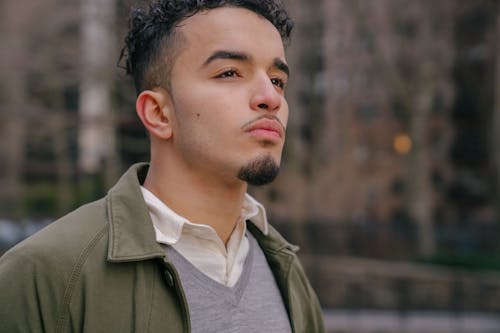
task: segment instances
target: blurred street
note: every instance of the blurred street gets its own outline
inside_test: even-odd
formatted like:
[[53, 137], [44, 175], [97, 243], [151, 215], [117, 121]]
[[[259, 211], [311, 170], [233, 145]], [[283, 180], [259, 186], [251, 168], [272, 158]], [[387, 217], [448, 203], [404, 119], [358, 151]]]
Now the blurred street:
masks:
[[463, 313], [459, 314], [434, 312], [411, 312], [404, 314], [391, 311], [349, 311], [325, 310], [325, 319], [328, 332], [337, 333], [496, 333], [500, 332], [500, 315], [479, 313]]

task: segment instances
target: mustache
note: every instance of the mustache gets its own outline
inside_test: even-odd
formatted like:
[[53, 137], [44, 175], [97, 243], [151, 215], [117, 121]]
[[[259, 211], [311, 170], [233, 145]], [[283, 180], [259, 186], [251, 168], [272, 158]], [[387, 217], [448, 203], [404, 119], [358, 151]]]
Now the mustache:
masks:
[[281, 126], [283, 130], [283, 132], [286, 132], [286, 127], [283, 123], [277, 116], [273, 115], [264, 115], [257, 117], [257, 118], [247, 122], [241, 126], [241, 129], [244, 130], [249, 127], [253, 125], [254, 123], [259, 121], [263, 119], [274, 120], [278, 122]]

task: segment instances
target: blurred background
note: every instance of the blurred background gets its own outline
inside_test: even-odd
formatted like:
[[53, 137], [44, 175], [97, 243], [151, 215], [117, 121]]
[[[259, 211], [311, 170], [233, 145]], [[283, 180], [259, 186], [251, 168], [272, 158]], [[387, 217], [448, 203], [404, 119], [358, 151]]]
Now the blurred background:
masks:
[[[436, 333], [457, 332], [500, 332], [500, 0], [287, 0], [287, 4], [297, 24], [287, 53], [292, 75], [287, 94], [291, 112], [283, 167], [279, 179], [269, 186], [251, 189], [252, 194], [265, 204], [273, 224], [294, 243], [300, 245], [302, 261], [324, 307], [328, 328], [333, 332], [367, 333], [416, 332]], [[148, 3], [140, 0], [1, 0], [0, 11], [0, 253], [82, 203], [101, 197], [131, 163], [148, 160], [148, 139], [134, 112], [135, 92], [132, 82], [117, 65], [131, 5]]]

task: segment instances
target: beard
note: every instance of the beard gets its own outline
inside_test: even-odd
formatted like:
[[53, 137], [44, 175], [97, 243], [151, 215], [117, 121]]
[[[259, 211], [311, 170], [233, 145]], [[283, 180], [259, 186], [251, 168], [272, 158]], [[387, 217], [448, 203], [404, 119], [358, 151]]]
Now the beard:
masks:
[[276, 177], [278, 175], [280, 166], [271, 156], [264, 156], [264, 157], [256, 159], [244, 166], [239, 170], [238, 177], [239, 179], [244, 181], [251, 185], [259, 186], [267, 184], [273, 181]]

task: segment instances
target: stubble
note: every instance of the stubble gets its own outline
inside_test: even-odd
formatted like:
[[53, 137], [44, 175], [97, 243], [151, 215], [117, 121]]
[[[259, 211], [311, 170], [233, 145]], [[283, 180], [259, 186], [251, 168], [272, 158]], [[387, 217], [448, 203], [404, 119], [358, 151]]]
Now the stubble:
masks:
[[244, 166], [239, 170], [238, 177], [239, 179], [244, 181], [251, 185], [259, 186], [267, 184], [273, 181], [277, 176], [279, 172], [279, 164], [270, 156], [268, 155], [263, 157], [256, 159]]

